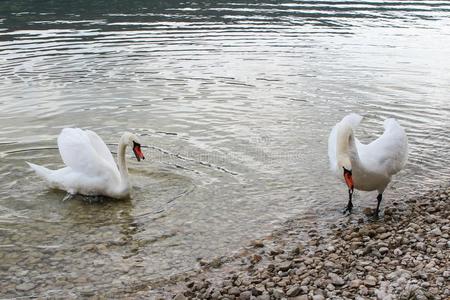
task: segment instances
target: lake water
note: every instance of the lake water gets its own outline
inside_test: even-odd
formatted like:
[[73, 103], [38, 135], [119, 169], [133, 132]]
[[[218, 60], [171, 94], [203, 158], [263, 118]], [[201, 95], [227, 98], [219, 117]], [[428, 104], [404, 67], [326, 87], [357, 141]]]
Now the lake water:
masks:
[[[242, 2], [114, 1], [7, 1], [0, 1], [0, 289], [4, 297], [35, 296], [68, 298], [86, 295], [115, 293], [135, 284], [196, 268], [198, 259], [230, 254], [251, 239], [265, 235], [291, 217], [324, 223], [343, 217], [340, 212], [347, 202], [346, 187], [328, 172], [327, 139], [330, 128], [348, 112], [357, 112], [366, 116], [357, 135], [365, 142], [382, 133], [382, 120], [393, 115], [409, 135], [410, 157], [406, 169], [397, 175], [385, 194], [385, 206], [449, 180], [450, 134], [450, 1], [250, 1]], [[131, 200], [90, 203], [80, 196], [63, 202], [64, 192], [48, 190], [43, 183], [26, 165], [28, 161], [54, 168], [63, 166], [55, 141], [63, 127], [88, 128], [97, 132], [115, 154], [119, 137], [125, 129], [140, 134], [147, 160], [137, 163], [128, 152], [133, 190]], [[376, 207], [375, 193], [360, 193], [355, 202], [356, 215], [366, 206]]]

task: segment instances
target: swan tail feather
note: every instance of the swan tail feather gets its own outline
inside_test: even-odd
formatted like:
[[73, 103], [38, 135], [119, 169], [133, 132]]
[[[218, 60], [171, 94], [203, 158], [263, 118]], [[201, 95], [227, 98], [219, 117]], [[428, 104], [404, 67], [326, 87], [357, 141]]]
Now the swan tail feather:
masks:
[[341, 124], [350, 126], [354, 131], [359, 125], [363, 118], [363, 117], [355, 113], [351, 113], [344, 117], [340, 123]]
[[33, 169], [38, 176], [48, 181], [49, 181], [49, 177], [52, 171], [52, 170], [49, 169], [42, 166], [38, 165], [28, 162], [25, 162], [31, 167], [29, 168]]

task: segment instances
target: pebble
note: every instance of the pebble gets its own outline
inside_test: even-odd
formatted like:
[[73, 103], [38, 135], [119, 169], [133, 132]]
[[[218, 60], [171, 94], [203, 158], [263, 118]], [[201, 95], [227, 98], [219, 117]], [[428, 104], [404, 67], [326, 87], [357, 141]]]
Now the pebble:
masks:
[[357, 288], [361, 285], [362, 281], [358, 279], [355, 279], [350, 282], [350, 287], [355, 288]]
[[377, 279], [373, 276], [369, 275], [365, 277], [364, 284], [367, 286], [374, 287], [376, 285], [377, 281]]
[[239, 297], [240, 300], [250, 300], [252, 296], [252, 292], [250, 291], [245, 291], [241, 293]]
[[300, 286], [299, 285], [295, 285], [293, 286], [286, 292], [286, 296], [289, 297], [294, 297], [300, 294], [301, 290]]
[[21, 291], [29, 291], [33, 289], [34, 287], [35, 289], [35, 284], [34, 284], [30, 282], [26, 282], [28, 283], [23, 283], [16, 286], [16, 290]]
[[417, 244], [416, 242], [416, 247], [418, 250], [422, 250], [422, 251], [426, 249], [426, 247], [424, 243], [422, 242], [418, 242]]
[[343, 278], [338, 275], [334, 273], [329, 273], [328, 275], [331, 280], [333, 284], [339, 286], [344, 285], [345, 282]]
[[258, 295], [257, 300], [269, 300], [271, 299], [270, 296], [271, 295], [265, 294], [259, 296]]
[[273, 297], [276, 299], [283, 299], [281, 298], [285, 297], [285, 292], [284, 294], [283, 290], [279, 289], [274, 289], [272, 293]]
[[402, 249], [397, 248], [395, 249], [394, 250], [394, 255], [399, 256], [400, 256], [404, 253], [400, 250]]
[[277, 268], [281, 271], [288, 271], [292, 266], [292, 262], [290, 261], [285, 262], [281, 263], [279, 267]]
[[236, 296], [240, 294], [240, 292], [239, 288], [235, 287], [231, 287], [228, 291], [228, 292], [230, 295], [234, 295]]
[[187, 298], [181, 293], [177, 294], [173, 299], [174, 300], [186, 300]]
[[429, 234], [436, 236], [441, 236], [442, 234], [442, 233], [439, 227], [434, 228], [433, 230], [429, 231]]
[[381, 254], [383, 255], [389, 252], [389, 248], [385, 247], [383, 247], [379, 248], [380, 255]]
[[[206, 288], [194, 291], [198, 280], [195, 276], [187, 284], [181, 287], [187, 290], [183, 294], [190, 299], [198, 298], [253, 300], [287, 299], [308, 300], [337, 299], [402, 299], [405, 292], [415, 288], [411, 295], [417, 299], [424, 299], [425, 292], [437, 300], [450, 298], [450, 290], [447, 285], [450, 275], [446, 261], [450, 247], [450, 227], [447, 222], [450, 217], [449, 194], [445, 191], [445, 197], [435, 201], [436, 193], [401, 203], [401, 200], [392, 208], [386, 208], [384, 216], [375, 221], [370, 218], [362, 218], [360, 213], [356, 218], [342, 217], [331, 229], [331, 233], [321, 234], [318, 230], [309, 228], [303, 230], [294, 220], [287, 223], [286, 230], [277, 231], [266, 239], [253, 241], [250, 247], [245, 248], [246, 253], [240, 255], [236, 265], [228, 263], [213, 272], [208, 270], [203, 276], [211, 276], [212, 286], [216, 289], [208, 295]], [[225, 280], [218, 276], [223, 269]], [[367, 208], [366, 212], [373, 214], [373, 208]], [[227, 276], [229, 270], [234, 271]]]

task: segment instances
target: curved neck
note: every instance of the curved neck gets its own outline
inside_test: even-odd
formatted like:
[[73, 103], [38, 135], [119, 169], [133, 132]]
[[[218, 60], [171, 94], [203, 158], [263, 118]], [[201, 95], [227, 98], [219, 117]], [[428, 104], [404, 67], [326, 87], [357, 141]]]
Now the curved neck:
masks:
[[359, 156], [354, 136], [353, 129], [349, 126], [343, 126], [338, 129], [337, 136], [337, 143], [336, 152], [338, 159], [344, 161], [348, 159], [352, 165], [359, 165]]
[[125, 153], [127, 145], [127, 143], [123, 143], [123, 139], [121, 139], [118, 146], [118, 166], [121, 178], [121, 186], [128, 186], [128, 172], [127, 165], [125, 157]]

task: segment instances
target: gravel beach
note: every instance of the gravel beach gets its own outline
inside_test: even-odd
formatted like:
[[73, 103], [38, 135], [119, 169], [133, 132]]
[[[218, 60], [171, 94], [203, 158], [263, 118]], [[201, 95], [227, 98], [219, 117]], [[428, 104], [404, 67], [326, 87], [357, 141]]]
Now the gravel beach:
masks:
[[350, 216], [343, 216], [324, 233], [320, 233], [312, 227], [304, 227], [301, 220], [292, 220], [268, 237], [253, 241], [233, 256], [218, 258], [211, 261], [200, 261], [201, 268], [188, 274], [179, 275], [168, 279], [146, 284], [126, 293], [127, 297], [153, 299], [238, 299], [243, 300], [258, 299], [262, 300], [277, 299], [317, 300], [324, 299], [450, 299], [450, 187], [441, 187], [424, 195], [409, 199], [405, 202], [388, 204], [379, 219], [370, 218], [371, 209], [367, 208], [362, 211], [368, 216], [356, 213]]

